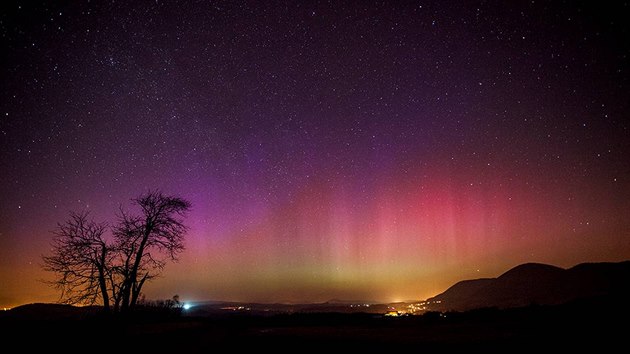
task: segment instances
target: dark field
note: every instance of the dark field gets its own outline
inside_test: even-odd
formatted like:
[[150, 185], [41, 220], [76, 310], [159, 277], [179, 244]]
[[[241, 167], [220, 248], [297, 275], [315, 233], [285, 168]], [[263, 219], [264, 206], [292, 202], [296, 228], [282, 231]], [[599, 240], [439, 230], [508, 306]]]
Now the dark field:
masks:
[[146, 314], [124, 319], [65, 309], [46, 316], [39, 316], [35, 313], [3, 313], [0, 319], [4, 348], [15, 346], [21, 351], [61, 349], [65, 352], [131, 351], [172, 353], [223, 352], [244, 349], [297, 352], [358, 350], [389, 352], [393, 349], [412, 350], [416, 352], [435, 352], [449, 350], [460, 350], [478, 352], [525, 352], [577, 349], [601, 352], [628, 347], [628, 308], [621, 299], [601, 298], [558, 306], [533, 306], [508, 310], [486, 309], [460, 313], [430, 313], [420, 316], [390, 318], [372, 314], [311, 313], [283, 314], [270, 315], [232, 314], [201, 316], [182, 316], [158, 314]]

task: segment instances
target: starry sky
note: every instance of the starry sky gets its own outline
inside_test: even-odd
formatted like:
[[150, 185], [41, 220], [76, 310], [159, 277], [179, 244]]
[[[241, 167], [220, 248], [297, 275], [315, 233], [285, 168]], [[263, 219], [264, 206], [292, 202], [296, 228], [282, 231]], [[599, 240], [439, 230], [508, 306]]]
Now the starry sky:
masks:
[[616, 261], [630, 259], [630, 62], [630, 5], [626, 2], [538, 1], [375, 1], [307, 1], [273, 2], [247, 1], [99, 1], [3, 2], [1, 15], [0, 180], [0, 306], [57, 300], [57, 293], [42, 281], [51, 277], [41, 270], [41, 255], [50, 253], [51, 230], [72, 211], [88, 210], [97, 221], [113, 221], [117, 208], [150, 188], [181, 196], [194, 203], [188, 222], [187, 248], [179, 263], [169, 265], [161, 278], [145, 287], [148, 298], [168, 298], [177, 293], [185, 301], [208, 299], [275, 302], [325, 301], [333, 298], [387, 301], [421, 299], [437, 294], [459, 279], [496, 276], [516, 264], [534, 261], [566, 266], [589, 261]]

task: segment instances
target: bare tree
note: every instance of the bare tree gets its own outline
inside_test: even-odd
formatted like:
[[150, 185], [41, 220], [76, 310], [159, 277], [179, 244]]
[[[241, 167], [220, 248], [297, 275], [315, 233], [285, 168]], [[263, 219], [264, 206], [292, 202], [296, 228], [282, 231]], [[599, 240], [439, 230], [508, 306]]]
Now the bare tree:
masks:
[[120, 306], [120, 310], [124, 312], [136, 306], [144, 284], [159, 275], [168, 261], [176, 261], [179, 255], [184, 249], [184, 235], [188, 228], [183, 223], [183, 218], [190, 208], [191, 204], [187, 200], [177, 197], [167, 196], [158, 191], [150, 191], [133, 200], [134, 204], [141, 209], [141, 215], [134, 215], [121, 209], [118, 226], [113, 230], [116, 241], [116, 248], [119, 259], [116, 271], [122, 279], [119, 289], [119, 297], [115, 307]]
[[191, 205], [187, 200], [177, 197], [167, 196], [158, 191], [150, 191], [133, 200], [134, 204], [139, 207], [140, 213], [136, 215], [121, 209], [117, 225], [112, 228], [114, 242], [108, 243], [104, 238], [104, 234], [108, 227], [105, 223], [96, 223], [88, 218], [88, 213], [72, 213], [69, 221], [58, 225], [52, 245], [52, 255], [43, 257], [44, 269], [56, 273], [57, 279], [51, 283], [61, 291], [61, 301], [74, 304], [95, 304], [102, 302], [105, 310], [109, 310], [112, 304], [115, 311], [126, 312], [133, 309], [138, 302], [144, 284], [160, 275], [168, 261], [176, 261], [179, 255], [184, 249], [184, 236], [187, 230], [183, 220]]
[[93, 305], [102, 302], [105, 310], [110, 310], [110, 302], [107, 282], [111, 275], [111, 267], [112, 255], [110, 247], [103, 237], [108, 225], [104, 223], [97, 223], [88, 218], [89, 212], [71, 213], [70, 218], [64, 223], [60, 223], [54, 233], [53, 246], [53, 255], [43, 257], [44, 269], [56, 273], [58, 277], [52, 284], [61, 291], [60, 300], [64, 303]]

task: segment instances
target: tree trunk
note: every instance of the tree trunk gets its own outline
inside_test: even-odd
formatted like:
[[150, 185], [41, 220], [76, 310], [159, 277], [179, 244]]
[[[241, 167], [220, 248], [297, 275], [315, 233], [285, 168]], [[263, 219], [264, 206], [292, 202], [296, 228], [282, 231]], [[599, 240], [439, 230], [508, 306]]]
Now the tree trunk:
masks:
[[130, 292], [130, 288], [128, 284], [130, 280], [129, 279], [125, 279], [122, 286], [121, 293], [122, 291], [121, 302], [121, 312], [126, 312], [129, 310]]
[[145, 274], [132, 293], [131, 304], [132, 307], [135, 307], [137, 303], [139, 296], [141, 292], [141, 289], [147, 278], [147, 275], [149, 274]]
[[102, 296], [103, 301], [103, 305], [104, 311], [109, 312], [110, 308], [109, 294], [108, 291], [105, 276], [105, 263], [107, 252], [107, 250], [103, 244], [101, 251], [100, 263], [98, 267], [99, 277], [99, 284]]
[[103, 303], [103, 307], [106, 312], [109, 312], [110, 308], [110, 304], [108, 291], [103, 273], [104, 272], [102, 268], [103, 267], [99, 267], [99, 284], [102, 296]]
[[139, 268], [147, 241], [152, 232], [153, 224], [151, 220], [147, 219], [145, 223], [145, 228], [142, 240], [138, 249], [135, 254], [134, 262], [128, 277], [125, 282], [126, 283], [123, 295], [123, 305], [122, 310], [123, 312], [132, 310], [137, 300], [137, 293], [134, 297], [132, 293], [134, 289], [138, 283], [137, 277]]
[[114, 302], [114, 312], [118, 312], [120, 310], [121, 298], [121, 294], [120, 292], [116, 293], [115, 287], [116, 286], [112, 285], [112, 295]]

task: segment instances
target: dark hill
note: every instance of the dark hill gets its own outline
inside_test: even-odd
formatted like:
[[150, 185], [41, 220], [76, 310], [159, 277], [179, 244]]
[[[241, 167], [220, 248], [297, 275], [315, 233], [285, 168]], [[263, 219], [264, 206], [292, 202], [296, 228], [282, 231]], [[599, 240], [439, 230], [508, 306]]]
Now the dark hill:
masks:
[[35, 303], [18, 306], [8, 311], [4, 312], [4, 316], [11, 318], [13, 318], [47, 320], [72, 319], [79, 318], [88, 313], [93, 313], [98, 311], [99, 307], [78, 307], [70, 305], [46, 303]]
[[618, 263], [589, 263], [581, 264], [567, 270], [546, 264], [530, 263], [520, 265], [508, 271], [497, 278], [470, 280], [458, 282], [443, 293], [427, 300], [433, 303], [429, 306], [433, 310], [445, 311], [449, 310], [462, 311], [479, 308], [490, 307], [507, 308], [525, 306], [532, 304], [551, 305], [566, 303], [573, 300], [628, 292], [630, 287], [628, 280], [630, 279], [630, 261]]

